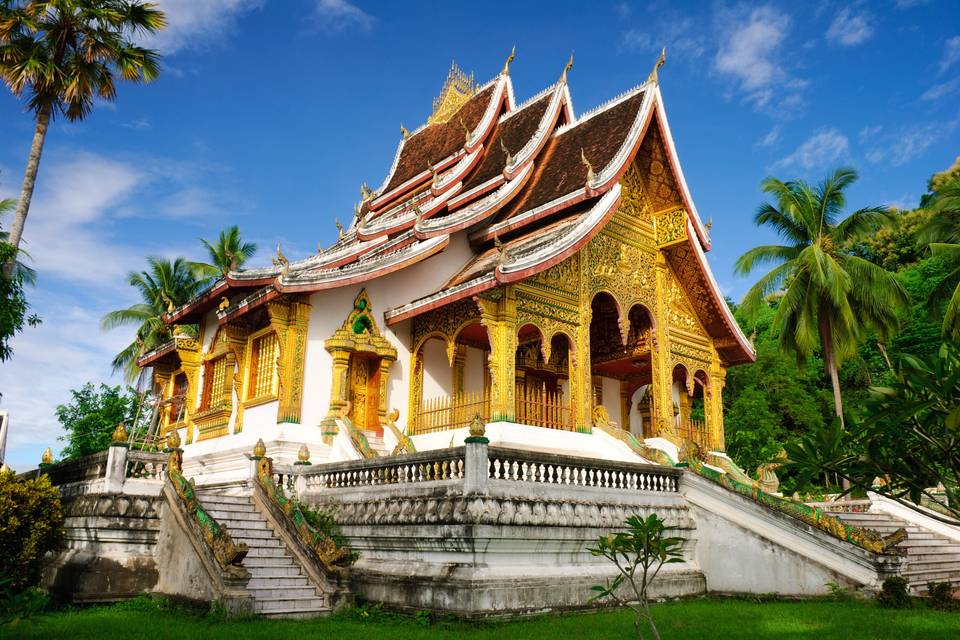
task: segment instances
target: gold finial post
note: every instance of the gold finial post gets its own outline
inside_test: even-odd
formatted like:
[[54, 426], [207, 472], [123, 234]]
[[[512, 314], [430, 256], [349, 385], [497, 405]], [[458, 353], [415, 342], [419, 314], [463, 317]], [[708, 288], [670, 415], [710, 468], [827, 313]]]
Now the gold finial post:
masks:
[[409, 138], [410, 134], [409, 130], [401, 123], [400, 126], [400, 130], [402, 137], [403, 141]]
[[51, 448], [47, 447], [43, 453], [41, 459], [41, 465], [51, 465], [53, 462], [53, 454]]
[[266, 449], [265, 444], [260, 437], [255, 444], [252, 454], [253, 459], [258, 460], [263, 458], [266, 454]]
[[118, 423], [113, 433], [111, 438], [114, 445], [121, 444], [126, 444], [128, 439], [128, 433], [125, 426], [122, 422]]
[[572, 51], [571, 52], [569, 59], [564, 67], [560, 80], [561, 82], [566, 83], [567, 79], [568, 72], [572, 69], [574, 61], [574, 55]]
[[516, 47], [517, 46], [513, 45], [511, 52], [505, 62], [500, 75], [509, 75], [509, 69], [510, 65], [515, 58]]
[[476, 413], [469, 427], [469, 436], [465, 440], [466, 443], [481, 443], [486, 444], [490, 442], [485, 436], [485, 422], [480, 413]]
[[665, 47], [663, 47], [661, 53], [656, 62], [651, 72], [648, 77], [647, 81], [648, 83], [659, 84], [658, 71], [665, 63]]

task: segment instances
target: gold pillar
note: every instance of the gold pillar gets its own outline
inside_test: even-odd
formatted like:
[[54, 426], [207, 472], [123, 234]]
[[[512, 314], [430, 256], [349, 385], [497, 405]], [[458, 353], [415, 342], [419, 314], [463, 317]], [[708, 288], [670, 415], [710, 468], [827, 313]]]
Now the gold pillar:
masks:
[[184, 422], [186, 426], [186, 443], [189, 444], [193, 442], [194, 425], [192, 417], [197, 404], [200, 380], [199, 376], [201, 363], [200, 344], [199, 340], [191, 340], [186, 344], [182, 344], [178, 340], [177, 351], [181, 361], [181, 366], [187, 379], [187, 392], [184, 401]]
[[389, 371], [393, 361], [387, 358], [381, 358], [379, 362], [379, 374], [378, 378], [379, 388], [379, 401], [377, 409], [378, 415], [378, 424], [383, 425], [387, 423], [387, 389], [389, 378]]
[[621, 428], [626, 431], [630, 432], [630, 419], [632, 406], [631, 405], [631, 394], [629, 384], [627, 381], [620, 380], [620, 385], [620, 414]]
[[672, 389], [672, 373], [668, 324], [669, 312], [667, 291], [668, 289], [669, 267], [666, 262], [666, 258], [662, 252], [656, 254], [655, 275], [655, 324], [654, 331], [656, 336], [655, 347], [651, 349], [652, 386], [653, 394], [653, 436], [664, 437], [679, 445], [676, 424], [674, 417]]
[[303, 392], [303, 380], [310, 308], [310, 304], [303, 299], [282, 299], [277, 302], [268, 303], [271, 325], [276, 329], [279, 348], [278, 376], [279, 380], [277, 422], [300, 424]]
[[408, 429], [408, 433], [415, 434], [422, 406], [423, 398], [423, 371], [424, 367], [422, 343], [411, 356], [411, 365], [410, 388], [408, 398], [408, 414], [407, 419]]
[[454, 349], [454, 358], [453, 358], [451, 395], [455, 397], [464, 393], [465, 389], [465, 376], [466, 346], [455, 342]]
[[233, 432], [238, 433], [242, 431], [244, 410], [243, 401], [243, 384], [247, 351], [247, 339], [250, 333], [247, 328], [232, 324], [227, 324], [222, 328], [225, 332], [228, 349], [235, 359], [237, 365], [234, 371], [232, 388], [237, 398], [237, 409]]
[[508, 286], [503, 289], [503, 293], [499, 300], [480, 298], [481, 322], [486, 327], [491, 347], [489, 366], [491, 377], [491, 421], [515, 421], [515, 363], [517, 344], [517, 304], [513, 288]]
[[723, 414], [722, 392], [725, 384], [726, 374], [726, 368], [719, 364], [719, 360], [715, 358], [709, 376], [709, 396], [705, 403], [705, 414], [708, 418], [708, 424], [711, 447], [721, 451], [725, 450], [725, 440]]

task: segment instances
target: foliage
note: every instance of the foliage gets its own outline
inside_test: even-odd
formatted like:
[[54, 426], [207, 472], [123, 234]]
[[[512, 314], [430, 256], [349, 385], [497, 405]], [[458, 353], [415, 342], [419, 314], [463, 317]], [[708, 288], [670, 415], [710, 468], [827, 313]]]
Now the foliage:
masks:
[[940, 279], [929, 293], [928, 306], [932, 314], [936, 315], [939, 309], [943, 308], [943, 317], [942, 330], [944, 335], [954, 340], [960, 340], [960, 176], [954, 176], [944, 183], [932, 199], [930, 209], [934, 214], [920, 239], [928, 243], [932, 254], [943, 258], [949, 266], [949, 272]]
[[894, 271], [917, 262], [925, 256], [924, 247], [917, 242], [918, 234], [929, 224], [932, 214], [928, 209], [892, 211], [889, 222], [877, 229], [874, 233], [849, 240], [843, 249], [872, 262], [889, 271]]
[[[928, 180], [928, 190], [929, 194], [935, 194], [940, 191], [947, 182], [960, 178], [960, 156], [958, 156], [952, 165], [944, 171], [935, 174]], [[930, 197], [926, 197], [922, 202], [922, 206], [927, 206]]]
[[948, 502], [944, 507], [950, 516], [930, 516], [960, 525], [960, 359], [960, 344], [944, 343], [934, 356], [922, 360], [908, 355], [901, 356], [895, 367], [895, 377], [888, 387], [874, 387], [864, 409], [865, 417], [851, 420], [847, 428], [835, 422], [822, 429], [812, 432], [787, 449], [789, 457], [803, 474], [834, 473], [848, 480], [852, 489], [863, 491], [872, 487], [877, 477], [885, 481], [872, 489], [914, 509], [923, 497], [935, 499], [929, 488], [943, 485]]
[[212, 243], [202, 237], [200, 241], [208, 253], [209, 263], [195, 262], [189, 263], [197, 278], [207, 284], [218, 278], [225, 276], [231, 271], [236, 271], [250, 258], [256, 253], [257, 246], [254, 242], [243, 242], [238, 225], [233, 225], [221, 231], [216, 242]]
[[43, 589], [36, 587], [30, 587], [20, 590], [13, 589], [6, 581], [0, 579], [0, 625], [17, 625], [38, 615], [48, 609], [50, 602], [49, 596]]
[[[145, 415], [136, 416], [140, 398], [133, 388], [117, 386], [111, 387], [101, 383], [98, 390], [92, 383], [88, 382], [79, 389], [71, 390], [72, 399], [70, 403], [58, 405], [55, 411], [57, 418], [66, 434], [59, 439], [67, 443], [60, 454], [67, 459], [82, 457], [108, 448], [111, 442], [113, 432], [119, 423], [125, 424], [131, 434], [138, 433], [146, 428]], [[134, 426], [135, 418], [139, 423]]]
[[[24, 292], [24, 277], [23, 273], [15, 269], [9, 277], [0, 270], [0, 362], [10, 359], [13, 353], [10, 341], [15, 335], [23, 330], [24, 325], [35, 326], [42, 322], [36, 314], [29, 314], [29, 305]], [[5, 264], [17, 255], [17, 250], [11, 245], [0, 241], [0, 264]]]
[[795, 354], [800, 361], [805, 360], [819, 347], [833, 388], [836, 414], [843, 417], [838, 368], [853, 354], [870, 329], [887, 340], [899, 326], [898, 311], [908, 306], [908, 295], [893, 275], [869, 261], [843, 250], [849, 243], [877, 229], [890, 215], [885, 207], [868, 207], [856, 211], [845, 218], [840, 217], [846, 203], [845, 190], [857, 180], [854, 169], [840, 168], [814, 187], [801, 180], [784, 182], [771, 177], [762, 182], [762, 189], [774, 198], [776, 205], [767, 203], [760, 206], [755, 217], [756, 225], [774, 229], [788, 244], [758, 246], [742, 255], [736, 263], [736, 270], [743, 275], [764, 264], [777, 265], [747, 291], [742, 303], [746, 316], [754, 317], [771, 294], [781, 294], [772, 323], [778, 333], [780, 346], [785, 352]]
[[[201, 289], [201, 283], [197, 281], [189, 264], [182, 256], [171, 260], [152, 256], [147, 259], [149, 270], [129, 273], [128, 281], [139, 293], [142, 301], [127, 308], [110, 312], [104, 315], [101, 324], [104, 329], [133, 325], [137, 327], [134, 341], [114, 357], [112, 364], [114, 370], [124, 370], [127, 380], [134, 380], [139, 373], [136, 362], [139, 357], [167, 342], [173, 337], [174, 326], [165, 323], [163, 319], [164, 314], [192, 299]], [[178, 325], [177, 329], [182, 333], [195, 334], [195, 327]]]
[[[634, 626], [637, 637], [643, 639], [642, 623], [646, 622], [653, 637], [659, 640], [660, 636], [651, 615], [648, 597], [648, 588], [665, 564], [682, 562], [681, 538], [666, 536], [666, 524], [654, 513], [645, 518], [635, 515], [626, 519], [627, 530], [599, 537], [594, 547], [588, 548], [592, 555], [606, 558], [616, 566], [619, 574], [612, 580], [607, 580], [605, 584], [592, 587], [596, 594], [593, 599], [611, 599], [620, 604], [629, 606], [635, 614]], [[632, 593], [624, 596], [619, 593], [625, 584], [629, 586]]]
[[908, 583], [907, 579], [897, 576], [885, 578], [881, 589], [876, 598], [879, 605], [884, 608], [901, 609], [912, 607], [912, 600], [909, 595], [908, 590]]
[[0, 472], [0, 580], [1, 590], [15, 592], [35, 584], [39, 577], [44, 554], [59, 547], [63, 539], [62, 527], [64, 520], [58, 489], [52, 486], [47, 476], [20, 480], [11, 472]]
[[[307, 523], [314, 529], [322, 533], [333, 540], [338, 548], [349, 548], [349, 542], [344, 536], [332, 513], [316, 508], [310, 506], [296, 499], [293, 499], [303, 515]], [[355, 552], [351, 552], [351, 558], [350, 565], [359, 558], [359, 554]]]
[[858, 599], [860, 596], [854, 588], [842, 586], [838, 583], [834, 581], [828, 581], [825, 585], [830, 594], [831, 599], [838, 602], [850, 602]]
[[954, 588], [950, 582], [947, 581], [943, 582], [932, 582], [927, 584], [927, 591], [929, 598], [930, 606], [937, 610], [948, 611], [952, 611], [960, 608], [960, 602], [953, 597]]

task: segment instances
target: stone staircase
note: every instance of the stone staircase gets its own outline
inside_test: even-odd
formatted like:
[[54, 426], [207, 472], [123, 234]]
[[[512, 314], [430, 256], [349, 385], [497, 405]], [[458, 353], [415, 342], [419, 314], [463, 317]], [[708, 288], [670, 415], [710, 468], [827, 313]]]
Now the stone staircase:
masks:
[[381, 457], [391, 455], [392, 451], [387, 448], [382, 435], [378, 436], [371, 432], [365, 432], [364, 434], [370, 447]]
[[214, 491], [199, 491], [198, 496], [202, 505], [228, 532], [235, 541], [246, 543], [250, 549], [242, 564], [252, 574], [247, 586], [254, 599], [254, 611], [261, 615], [278, 618], [305, 618], [323, 615], [331, 611], [326, 598], [313, 584], [262, 515], [257, 511], [250, 497], [238, 495], [228, 495]]
[[943, 536], [889, 514], [878, 512], [838, 512], [832, 514], [849, 524], [873, 530], [885, 536], [890, 534], [902, 527], [907, 530], [907, 540], [898, 546], [906, 550], [908, 563], [902, 575], [908, 580], [911, 587], [919, 594], [925, 593], [929, 582], [949, 582], [955, 587], [960, 587], [960, 544]]

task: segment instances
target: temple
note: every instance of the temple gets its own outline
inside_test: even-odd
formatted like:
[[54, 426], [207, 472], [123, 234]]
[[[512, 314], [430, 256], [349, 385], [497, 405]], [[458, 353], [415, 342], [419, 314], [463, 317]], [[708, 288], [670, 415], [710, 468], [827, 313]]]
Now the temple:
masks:
[[[507, 63], [497, 76], [481, 86], [454, 65], [424, 126], [403, 134], [388, 174], [379, 189], [361, 188], [362, 200], [334, 244], [301, 261], [289, 261], [278, 246], [271, 266], [230, 272], [195, 299], [166, 313], [177, 337], [138, 360], [155, 378], [154, 432], [165, 441], [131, 442], [120, 424], [107, 451], [54, 465], [49, 449], [41, 468], [64, 495], [68, 546], [50, 562], [48, 588], [74, 601], [122, 599], [147, 591], [221, 603], [227, 610], [283, 617], [325, 615], [357, 594], [390, 607], [480, 617], [598, 606], [591, 587], [611, 579], [616, 570], [588, 549], [633, 515], [658, 514], [682, 544], [682, 559], [659, 572], [651, 592], [655, 598], [725, 594], [825, 595], [828, 585], [876, 590], [889, 575], [908, 575], [915, 586], [941, 577], [938, 558], [953, 558], [960, 532], [886, 498], [811, 504], [781, 496], [776, 471], [785, 457], [763, 463], [753, 478], [724, 453], [723, 387], [728, 367], [755, 360], [754, 350], [735, 322], [708, 267], [709, 226], [701, 223], [678, 160], [657, 77], [662, 56], [646, 81], [589, 112], [575, 113], [567, 81], [572, 58], [555, 84], [517, 105]], [[310, 508], [341, 528], [342, 538], [309, 517]]]
[[[680, 167], [655, 69], [646, 82], [589, 111], [575, 114], [567, 79], [572, 57], [557, 82], [518, 105], [508, 68], [481, 86], [453, 64], [426, 124], [413, 131], [404, 130], [392, 166], [379, 189], [361, 188], [362, 201], [335, 244], [302, 261], [288, 261], [279, 246], [271, 267], [232, 271], [202, 295], [167, 314], [169, 324], [199, 326], [198, 337], [181, 337], [140, 359], [139, 365], [152, 367], [158, 396], [164, 400], [162, 431], [181, 430], [187, 462], [204, 461], [199, 473], [229, 473], [231, 452], [237, 456], [261, 438], [282, 460], [307, 441], [316, 459], [331, 461], [445, 447], [479, 415], [493, 441], [544, 451], [630, 459], [646, 445], [676, 454], [689, 441], [708, 451], [724, 449], [722, 394], [727, 368], [754, 359], [754, 350], [730, 314], [705, 257], [710, 248], [709, 225], [702, 224]], [[631, 453], [592, 433], [599, 414], [638, 445]]]

